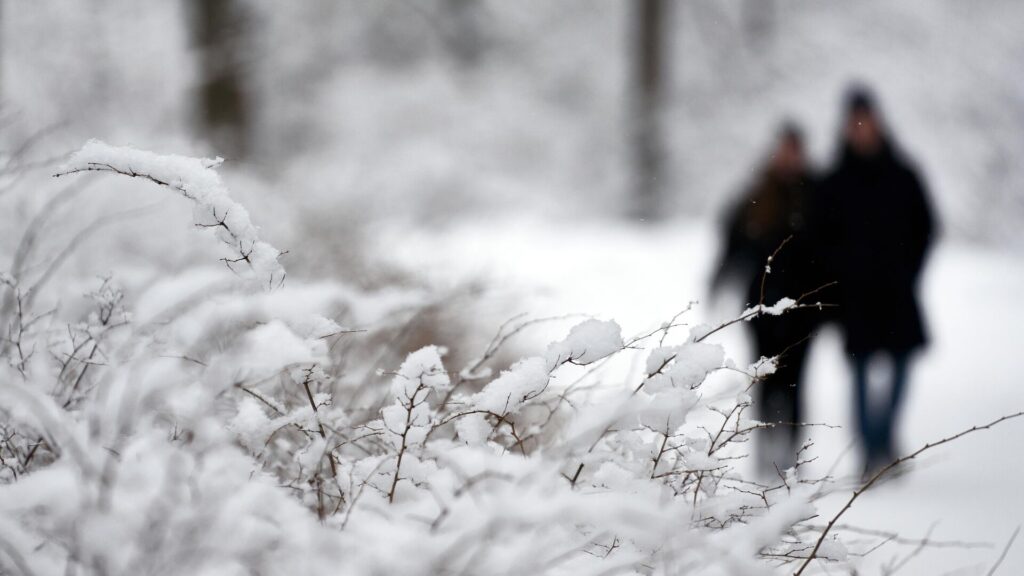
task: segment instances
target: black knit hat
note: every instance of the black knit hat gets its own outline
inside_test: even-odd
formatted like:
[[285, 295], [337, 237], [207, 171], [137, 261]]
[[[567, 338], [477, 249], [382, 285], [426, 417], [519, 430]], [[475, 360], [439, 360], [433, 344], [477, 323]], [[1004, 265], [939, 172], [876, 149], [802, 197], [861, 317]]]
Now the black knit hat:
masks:
[[857, 84], [850, 87], [847, 92], [846, 101], [847, 105], [846, 108], [848, 113], [861, 112], [876, 112], [875, 99], [873, 93], [864, 85]]
[[792, 119], [784, 119], [778, 130], [778, 135], [781, 140], [790, 140], [799, 144], [802, 144], [804, 137], [803, 132], [799, 125]]

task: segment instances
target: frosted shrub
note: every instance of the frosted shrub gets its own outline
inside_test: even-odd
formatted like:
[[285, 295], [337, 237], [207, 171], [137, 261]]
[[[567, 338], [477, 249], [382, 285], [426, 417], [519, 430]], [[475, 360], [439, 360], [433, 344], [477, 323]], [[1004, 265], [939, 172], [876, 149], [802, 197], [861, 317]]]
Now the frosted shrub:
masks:
[[[754, 431], [769, 425], [749, 419], [749, 386], [774, 368], [771, 358], [741, 370], [707, 336], [723, 327], [698, 326], [667, 344], [680, 326], [675, 320], [650, 333], [624, 338], [614, 321], [585, 320], [536, 357], [523, 358], [494, 376], [488, 367], [502, 343], [529, 323], [507, 326], [469, 367], [448, 366], [444, 347], [430, 346], [411, 353], [394, 371], [378, 374], [383, 396], [367, 401], [331, 348], [338, 338], [361, 338], [327, 317], [338, 300], [359, 307], [356, 292], [334, 285], [284, 285], [278, 250], [260, 238], [245, 209], [231, 200], [211, 161], [153, 154], [90, 141], [59, 173], [99, 170], [143, 178], [178, 192], [194, 203], [195, 224], [226, 246], [224, 262], [241, 276], [229, 291], [200, 292], [141, 323], [135, 320], [115, 279], [103, 279], [91, 295], [93, 311], [80, 319], [61, 319], [27, 308], [25, 278], [4, 275], [4, 372], [0, 398], [0, 572], [19, 574], [681, 574], [757, 574], [814, 556], [839, 563], [846, 558], [845, 547], [810, 522], [822, 486], [790, 468], [768, 482], [744, 478], [736, 468]], [[644, 374], [634, 381], [601, 381], [594, 369], [622, 354], [644, 354]], [[804, 305], [789, 300], [771, 311], [781, 313]], [[723, 370], [744, 378], [710, 378]]]

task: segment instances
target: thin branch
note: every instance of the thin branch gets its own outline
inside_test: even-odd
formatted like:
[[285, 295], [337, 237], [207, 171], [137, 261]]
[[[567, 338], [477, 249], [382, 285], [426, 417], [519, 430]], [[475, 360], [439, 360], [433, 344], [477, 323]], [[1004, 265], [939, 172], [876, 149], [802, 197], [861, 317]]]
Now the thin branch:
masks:
[[1015, 540], [1021, 531], [1021, 527], [1019, 524], [1012, 534], [997, 560], [988, 572], [986, 576], [993, 576], [1006, 557]]
[[817, 553], [827, 536], [838, 521], [852, 506], [859, 496], [871, 488], [880, 479], [896, 467], [903, 463], [908, 461], [933, 448], [949, 443], [969, 434], [982, 430], [989, 429], [1005, 421], [1024, 416], [1024, 411], [1003, 416], [984, 425], [977, 425], [953, 435], [932, 443], [925, 444], [922, 448], [906, 456], [898, 458], [878, 471], [858, 489], [854, 491], [843, 507], [829, 521], [817, 540], [809, 555], [794, 574], [794, 576], [800, 576], [817, 556]]

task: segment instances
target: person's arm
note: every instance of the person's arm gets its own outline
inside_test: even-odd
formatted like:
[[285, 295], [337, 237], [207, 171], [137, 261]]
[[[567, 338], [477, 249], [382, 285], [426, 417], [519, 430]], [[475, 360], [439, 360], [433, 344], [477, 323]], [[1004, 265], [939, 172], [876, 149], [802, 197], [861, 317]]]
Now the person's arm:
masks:
[[741, 224], [742, 220], [742, 203], [730, 208], [723, 227], [724, 231], [722, 248], [712, 277], [711, 286], [712, 293], [720, 290], [725, 284], [730, 275], [734, 273], [742, 258], [743, 244]]
[[729, 209], [724, 224], [724, 241], [720, 256], [712, 278], [711, 287], [712, 293], [722, 288], [729, 281], [745, 274], [754, 259], [755, 248], [747, 230], [747, 203], [752, 195], [748, 192], [740, 196], [740, 200]]
[[910, 235], [909, 240], [911, 250], [910, 254], [913, 259], [913, 272], [915, 277], [919, 274], [923, 266], [928, 250], [933, 243], [937, 227], [933, 210], [925, 184], [915, 171], [909, 169], [910, 214], [908, 214], [910, 221]]

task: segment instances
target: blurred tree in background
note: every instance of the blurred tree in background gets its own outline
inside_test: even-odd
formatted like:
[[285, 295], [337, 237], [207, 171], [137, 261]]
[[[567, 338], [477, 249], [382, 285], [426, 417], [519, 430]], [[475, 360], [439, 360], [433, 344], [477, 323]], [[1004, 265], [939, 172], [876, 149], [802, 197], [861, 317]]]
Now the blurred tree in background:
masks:
[[636, 88], [634, 118], [635, 157], [634, 176], [636, 188], [635, 211], [643, 219], [657, 218], [661, 213], [660, 198], [663, 186], [663, 143], [660, 136], [662, 103], [663, 99], [666, 51], [664, 46], [668, 4], [663, 0], [640, 0], [634, 3], [636, 14], [636, 28], [634, 41], [636, 46]]
[[250, 151], [252, 134], [251, 99], [246, 67], [250, 64], [252, 48], [249, 38], [252, 31], [252, 21], [245, 3], [238, 0], [191, 0], [191, 26], [196, 47], [200, 77], [197, 95], [197, 105], [200, 130], [222, 154], [232, 159], [244, 159]]

